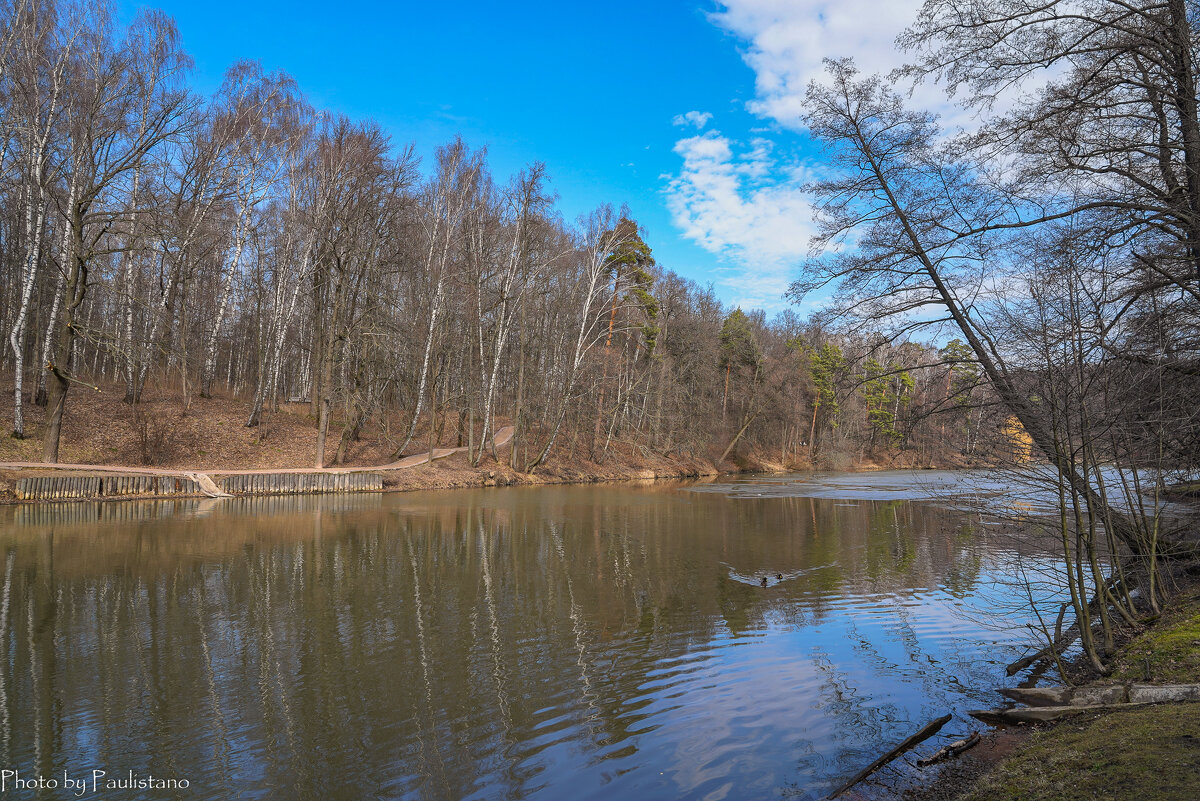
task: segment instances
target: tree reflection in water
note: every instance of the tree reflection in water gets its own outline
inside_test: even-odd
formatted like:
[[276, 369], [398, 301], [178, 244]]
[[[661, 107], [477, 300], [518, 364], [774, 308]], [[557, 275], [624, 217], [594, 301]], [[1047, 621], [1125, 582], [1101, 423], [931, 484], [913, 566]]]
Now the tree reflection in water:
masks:
[[[484, 798], [776, 796], [789, 786], [798, 797], [815, 797], [926, 719], [986, 703], [1020, 634], [999, 632], [967, 613], [991, 604], [992, 582], [1018, 558], [951, 510], [908, 501], [743, 497], [659, 485], [514, 489], [332, 498], [278, 498], [16, 507], [0, 510], [0, 541], [6, 554], [0, 618], [0, 727], [3, 764], [46, 776], [103, 770], [188, 778], [190, 791], [146, 791], [146, 798]], [[944, 730], [951, 737], [966, 729], [961, 719]]]

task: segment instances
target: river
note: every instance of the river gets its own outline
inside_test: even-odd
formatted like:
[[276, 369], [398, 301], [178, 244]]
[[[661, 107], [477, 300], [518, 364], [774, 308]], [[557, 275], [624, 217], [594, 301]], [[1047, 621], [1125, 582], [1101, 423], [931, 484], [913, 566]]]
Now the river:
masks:
[[[934, 716], [956, 714], [928, 750], [970, 729], [964, 710], [995, 705], [1007, 664], [1028, 639], [1021, 597], [1007, 581], [1041, 556], [1021, 549], [956, 500], [956, 474], [756, 477], [710, 482], [507, 488], [378, 495], [35, 505], [0, 507], [3, 590], [0, 600], [0, 751], [7, 798], [268, 799], [816, 799]], [[875, 782], [893, 782], [903, 767], [886, 769]], [[105, 782], [131, 780], [134, 788], [105, 790]]]

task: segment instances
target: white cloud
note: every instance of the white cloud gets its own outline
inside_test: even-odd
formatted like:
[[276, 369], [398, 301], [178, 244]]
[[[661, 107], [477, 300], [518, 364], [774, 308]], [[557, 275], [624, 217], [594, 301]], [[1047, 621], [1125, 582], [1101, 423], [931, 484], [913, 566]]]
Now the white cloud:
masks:
[[688, 126], [693, 126], [699, 129], [703, 129], [712, 118], [712, 114], [708, 112], [702, 112], [693, 110], [680, 115], [675, 115], [672, 121], [673, 125], [681, 127]]
[[786, 305], [782, 297], [794, 275], [795, 265], [806, 255], [811, 234], [811, 208], [800, 186], [804, 172], [795, 167], [788, 169], [774, 159], [770, 141], [754, 138], [749, 147], [736, 150], [731, 141], [715, 130], [678, 141], [674, 149], [684, 160], [680, 174], [669, 178], [665, 196], [674, 221], [688, 238], [732, 264], [715, 279], [726, 296], [743, 306], [777, 311]]
[[[745, 105], [750, 112], [791, 129], [801, 129], [802, 100], [810, 82], [825, 80], [824, 59], [852, 57], [863, 75], [888, 73], [917, 59], [917, 53], [907, 53], [896, 46], [895, 39], [916, 20], [922, 0], [724, 0], [721, 10], [710, 14], [710, 20], [746, 43], [743, 58], [756, 74], [756, 98]], [[897, 91], [909, 96], [908, 105], [940, 113], [945, 126], [972, 129], [981, 122], [977, 112], [951, 100], [939, 83], [929, 80], [914, 85], [907, 81], [896, 86]], [[1000, 93], [993, 110], [999, 112], [1011, 108], [1023, 90], [1032, 90], [1058, 75], [1065, 67], [1055, 67], [1030, 74], [1019, 87], [1015, 85]]]
[[[820, 165], [780, 161], [772, 155], [772, 142], [766, 136], [778, 136], [781, 130], [802, 131], [803, 100], [810, 82], [826, 80], [825, 58], [852, 57], [862, 74], [887, 74], [915, 57], [897, 48], [895, 38], [916, 19], [922, 0], [725, 0], [709, 20], [743, 42], [742, 57], [755, 73], [755, 98], [744, 105], [747, 111], [773, 125], [749, 128], [749, 143], [738, 143], [713, 130], [678, 140], [674, 149], [684, 160], [678, 175], [667, 177], [666, 201], [674, 222], [688, 238], [737, 267], [716, 281], [742, 303], [772, 309], [783, 305], [779, 298], [806, 252], [813, 224], [811, 208], [799, 185]], [[910, 94], [909, 106], [938, 112], [949, 128], [973, 128], [981, 122], [972, 111], [952, 102], [937, 83], [928, 81], [914, 87], [908, 84], [895, 87], [901, 94]], [[689, 112], [674, 119], [676, 126], [691, 125], [702, 131], [712, 115]], [[997, 101], [997, 112], [1011, 107], [1021, 91], [1014, 86]], [[1030, 78], [1023, 89], [1030, 90], [1056, 75], [1054, 69]]]
[[[774, 120], [786, 127], [798, 129], [804, 94], [810, 81], [824, 78], [824, 58], [853, 57], [864, 74], [887, 73], [906, 62], [905, 55], [895, 47], [894, 40], [915, 19], [922, 0], [836, 0], [726, 0], [723, 10], [710, 15], [713, 22], [747, 42], [744, 60], [756, 73], [756, 98], [747, 105], [754, 114]], [[931, 100], [939, 106], [946, 106], [946, 98], [935, 86], [918, 87], [918, 103], [927, 106]]]
[[[782, 296], [807, 252], [813, 227], [811, 207], [800, 186], [812, 171], [812, 166], [781, 162], [773, 156], [767, 128], [752, 128], [749, 144], [741, 145], [713, 130], [678, 141], [674, 149], [684, 160], [678, 175], [668, 177], [666, 196], [673, 221], [687, 237], [732, 265], [715, 281], [736, 303], [773, 310], [784, 307]], [[799, 130], [803, 97], [810, 81], [824, 78], [823, 58], [853, 56], [863, 73], [888, 72], [904, 63], [904, 55], [893, 45], [897, 35], [914, 20], [921, 0], [839, 0], [726, 0], [721, 10], [711, 15], [712, 22], [745, 42], [744, 59], [756, 74], [756, 97], [746, 105], [748, 111], [788, 129]], [[675, 117], [674, 123], [703, 129], [711, 115], [692, 112]], [[919, 91], [935, 95], [940, 106], [949, 108], [937, 87], [924, 87]]]

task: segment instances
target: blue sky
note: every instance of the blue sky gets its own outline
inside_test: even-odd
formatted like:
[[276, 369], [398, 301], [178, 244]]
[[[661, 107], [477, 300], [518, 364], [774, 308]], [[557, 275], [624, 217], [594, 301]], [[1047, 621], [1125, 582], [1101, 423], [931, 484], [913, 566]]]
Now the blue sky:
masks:
[[[825, 55], [860, 55], [869, 69], [888, 68], [896, 59], [889, 43], [916, 7], [912, 0], [887, 4], [884, 13], [866, 0], [733, 0], [726, 4], [682, 0], [500, 3], [465, 0], [454, 4], [388, 3], [347, 0], [335, 6], [306, 0], [254, 2], [150, 2], [176, 19], [186, 49], [196, 61], [193, 85], [201, 92], [213, 91], [231, 62], [245, 57], [293, 75], [314, 106], [378, 120], [400, 145], [411, 142], [427, 161], [435, 148], [460, 132], [471, 146], [488, 146], [493, 173], [501, 180], [535, 159], [546, 163], [564, 215], [570, 220], [604, 202], [628, 203], [661, 264], [703, 284], [712, 283], [724, 302], [776, 311], [786, 307], [781, 295], [806, 250], [811, 228], [809, 209], [797, 186], [820, 162], [796, 128], [797, 99]], [[126, 16], [144, 3], [121, 2]]]

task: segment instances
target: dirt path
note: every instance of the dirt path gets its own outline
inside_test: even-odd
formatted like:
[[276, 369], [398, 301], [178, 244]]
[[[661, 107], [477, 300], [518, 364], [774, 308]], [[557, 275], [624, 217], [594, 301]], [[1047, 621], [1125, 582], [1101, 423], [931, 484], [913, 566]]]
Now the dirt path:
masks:
[[[290, 468], [245, 470], [212, 468], [201, 470], [195, 468], [171, 469], [95, 464], [76, 464], [29, 462], [0, 462], [0, 470], [8, 469], [21, 470], [29, 469], [79, 472], [129, 474], [163, 476], [177, 476], [197, 480], [203, 487], [203, 482], [198, 477], [207, 479], [211, 476], [263, 474], [326, 473], [336, 474], [387, 471], [409, 468], [468, 451], [466, 447], [441, 448], [407, 457], [388, 464], [369, 466], [362, 465], [324, 468]], [[514, 426], [505, 426], [498, 430], [493, 439], [493, 445], [496, 450], [511, 442], [514, 435]]]
[[[438, 449], [404, 458], [376, 469], [403, 469], [427, 463], [433, 460], [440, 459], [458, 453], [463, 453], [467, 451], [468, 447], [459, 447], [455, 448]], [[497, 449], [507, 444], [512, 440], [515, 430], [513, 426], [505, 426], [497, 431], [493, 440], [493, 446]]]

